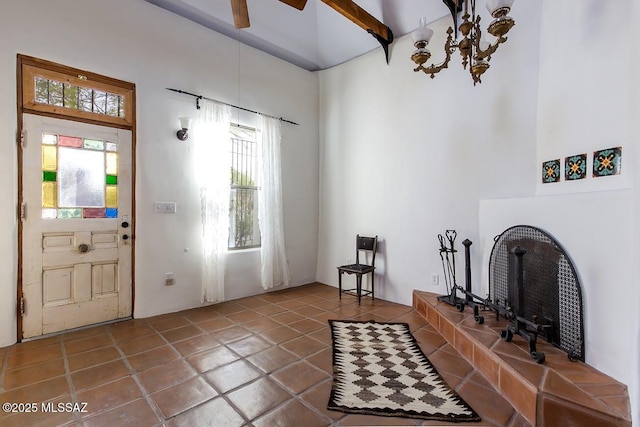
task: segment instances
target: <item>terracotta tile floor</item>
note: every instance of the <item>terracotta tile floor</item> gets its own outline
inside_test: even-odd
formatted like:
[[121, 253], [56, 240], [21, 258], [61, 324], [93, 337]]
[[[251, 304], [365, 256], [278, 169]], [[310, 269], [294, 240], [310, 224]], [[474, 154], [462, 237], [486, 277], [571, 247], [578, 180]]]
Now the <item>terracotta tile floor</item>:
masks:
[[[353, 415], [326, 410], [331, 385], [331, 339], [327, 319], [351, 319], [408, 322], [423, 351], [446, 380], [482, 416], [481, 426], [521, 426], [526, 424], [505, 400], [411, 307], [365, 297], [360, 307], [354, 296], [346, 295], [339, 301], [337, 289], [322, 284], [312, 284], [287, 290], [149, 318], [132, 320], [80, 330], [0, 349], [0, 402], [36, 402], [38, 413], [8, 414], [0, 411], [0, 426], [162, 426], [303, 426], [388, 425], [444, 425], [422, 420]], [[42, 413], [41, 402], [64, 403], [86, 403], [86, 412]]]

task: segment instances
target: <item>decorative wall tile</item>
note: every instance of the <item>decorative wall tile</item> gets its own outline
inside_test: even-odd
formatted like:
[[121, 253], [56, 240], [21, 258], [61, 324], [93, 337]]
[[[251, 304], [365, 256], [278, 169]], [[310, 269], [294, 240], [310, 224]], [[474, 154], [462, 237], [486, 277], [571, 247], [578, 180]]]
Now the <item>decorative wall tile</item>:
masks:
[[587, 153], [584, 154], [574, 155], [565, 158], [565, 180], [569, 181], [576, 180], [584, 179], [586, 177], [587, 169]]
[[621, 163], [622, 147], [616, 147], [595, 151], [593, 154], [593, 177], [601, 177], [621, 174]]
[[560, 178], [560, 159], [554, 159], [556, 160], [551, 160], [543, 162], [542, 167], [542, 183], [552, 183], [559, 182]]

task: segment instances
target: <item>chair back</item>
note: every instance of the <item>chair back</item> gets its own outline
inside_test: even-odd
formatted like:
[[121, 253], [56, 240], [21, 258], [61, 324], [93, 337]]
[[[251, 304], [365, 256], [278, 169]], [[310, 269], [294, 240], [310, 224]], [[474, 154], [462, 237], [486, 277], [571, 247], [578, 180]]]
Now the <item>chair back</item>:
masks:
[[366, 237], [358, 235], [356, 237], [356, 264], [360, 264], [359, 259], [359, 255], [361, 251], [368, 252], [372, 253], [371, 267], [375, 267], [375, 260], [377, 249], [377, 235], [374, 237]]

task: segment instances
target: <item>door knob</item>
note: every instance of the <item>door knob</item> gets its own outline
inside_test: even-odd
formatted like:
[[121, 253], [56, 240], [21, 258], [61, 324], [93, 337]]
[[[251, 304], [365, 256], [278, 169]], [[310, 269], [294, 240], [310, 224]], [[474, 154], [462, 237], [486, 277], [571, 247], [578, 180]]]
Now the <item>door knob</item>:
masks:
[[79, 246], [78, 244], [77, 251], [80, 253], [87, 253], [89, 250], [89, 245], [85, 244], [80, 244]]
[[129, 237], [127, 234], [124, 234], [122, 237], [123, 240], [126, 241], [130, 238]]
[[121, 223], [122, 228], [127, 228], [129, 227], [129, 223], [126, 221], [125, 221]]

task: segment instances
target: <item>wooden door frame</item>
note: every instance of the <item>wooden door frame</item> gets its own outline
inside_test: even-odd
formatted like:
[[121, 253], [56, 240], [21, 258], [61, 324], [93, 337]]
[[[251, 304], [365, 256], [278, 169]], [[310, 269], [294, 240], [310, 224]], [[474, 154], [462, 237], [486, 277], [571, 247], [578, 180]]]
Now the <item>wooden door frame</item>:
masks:
[[[131, 131], [131, 222], [132, 226], [130, 235], [131, 247], [131, 304], [132, 316], [135, 305], [135, 258], [136, 196], [136, 95], [135, 84], [52, 62], [20, 54], [17, 54], [16, 72], [17, 102], [17, 131], [18, 193], [17, 215], [18, 221], [18, 257], [16, 307], [17, 325], [17, 341], [21, 342], [23, 338], [22, 302], [23, 292], [23, 272], [22, 268], [23, 256], [23, 223], [21, 215], [21, 205], [23, 201], [23, 186], [22, 182], [23, 166], [23, 150], [21, 142], [21, 137], [23, 129], [23, 114], [28, 113], [72, 121], [77, 121], [101, 126], [119, 128]], [[126, 91], [131, 98], [130, 107], [126, 120], [115, 120], [92, 113], [84, 114], [62, 107], [47, 108], [42, 106], [34, 106], [25, 101], [23, 90], [26, 67], [34, 67], [69, 76], [77, 76], [78, 79], [103, 86], [107, 86]]]

